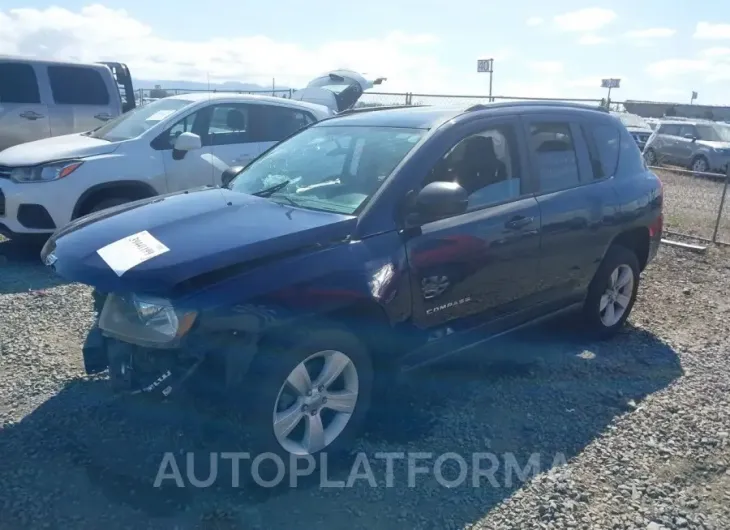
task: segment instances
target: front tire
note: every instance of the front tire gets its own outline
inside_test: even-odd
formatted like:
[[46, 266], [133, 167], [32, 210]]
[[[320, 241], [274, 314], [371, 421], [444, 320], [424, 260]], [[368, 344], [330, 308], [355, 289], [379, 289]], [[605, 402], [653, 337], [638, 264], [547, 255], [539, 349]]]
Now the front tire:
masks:
[[635, 253], [629, 249], [620, 245], [614, 245], [608, 251], [591, 282], [584, 306], [583, 312], [587, 326], [591, 333], [601, 338], [607, 338], [613, 335], [623, 326], [629, 315], [635, 302], [638, 290], [640, 270], [638, 259]]
[[696, 173], [708, 173], [710, 168], [709, 169], [709, 164], [707, 160], [704, 156], [698, 156], [692, 160], [691, 167], [692, 171]]
[[370, 405], [374, 376], [372, 360], [364, 343], [347, 329], [334, 325], [320, 327], [289, 333], [289, 346], [264, 346], [254, 359], [246, 379], [242, 402], [233, 403], [234, 408], [248, 407], [245, 423], [250, 435], [252, 450], [262, 452], [273, 452], [283, 457], [315, 455], [320, 452], [335, 453], [347, 451], [363, 425]]
[[648, 148], [644, 154], [644, 158], [647, 165], [656, 167], [657, 165], [657, 157], [656, 153], [654, 149]]

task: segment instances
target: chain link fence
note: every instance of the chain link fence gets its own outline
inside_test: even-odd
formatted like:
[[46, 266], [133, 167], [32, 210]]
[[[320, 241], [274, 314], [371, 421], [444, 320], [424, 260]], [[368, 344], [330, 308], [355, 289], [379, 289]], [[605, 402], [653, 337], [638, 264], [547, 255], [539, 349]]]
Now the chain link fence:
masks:
[[718, 243], [730, 245], [730, 208], [727, 197], [728, 175], [716, 173], [700, 173], [678, 167], [652, 166], [651, 168], [664, 184], [664, 224], [667, 235], [695, 239], [704, 243]]
[[[700, 172], [669, 165], [665, 159], [657, 158], [650, 161], [651, 168], [660, 178], [664, 186], [665, 229], [668, 235], [694, 239], [706, 243], [718, 243], [730, 245], [730, 200], [727, 195], [729, 181], [728, 172]], [[463, 108], [492, 101], [504, 101], [537, 100], [571, 102], [598, 106], [606, 103], [602, 99], [568, 99], [497, 96], [423, 94], [410, 92], [392, 93], [366, 91], [361, 98], [356, 107], [367, 107], [409, 105], [429, 105], [446, 107]], [[153, 89], [139, 89], [137, 104], [142, 105], [157, 98], [188, 93], [219, 92], [266, 95], [287, 98], [291, 98], [294, 89], [248, 90], [204, 90], [157, 87]], [[611, 102], [619, 108], [622, 103]]]

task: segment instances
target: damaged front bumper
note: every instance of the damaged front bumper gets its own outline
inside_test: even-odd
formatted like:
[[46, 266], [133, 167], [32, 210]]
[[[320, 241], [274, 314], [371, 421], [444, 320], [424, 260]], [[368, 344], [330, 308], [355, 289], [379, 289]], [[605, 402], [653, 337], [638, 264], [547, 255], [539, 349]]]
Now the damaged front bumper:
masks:
[[198, 334], [187, 338], [176, 348], [158, 348], [138, 346], [107, 335], [96, 325], [88, 334], [82, 350], [84, 367], [87, 374], [98, 374], [108, 370], [112, 386], [116, 392], [126, 394], [147, 394], [162, 398], [168, 398], [189, 384], [194, 384], [196, 390], [202, 390], [207, 394], [222, 394], [241, 384], [256, 350], [255, 341], [236, 333]]

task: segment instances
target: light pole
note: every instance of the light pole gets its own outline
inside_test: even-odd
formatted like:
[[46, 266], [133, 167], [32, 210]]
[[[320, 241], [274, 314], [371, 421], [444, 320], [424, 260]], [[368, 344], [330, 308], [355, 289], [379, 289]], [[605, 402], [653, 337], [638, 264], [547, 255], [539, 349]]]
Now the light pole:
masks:
[[489, 101], [492, 102], [493, 100], [492, 96], [493, 76], [493, 58], [487, 59], [479, 59], [477, 66], [477, 73], [489, 73]]

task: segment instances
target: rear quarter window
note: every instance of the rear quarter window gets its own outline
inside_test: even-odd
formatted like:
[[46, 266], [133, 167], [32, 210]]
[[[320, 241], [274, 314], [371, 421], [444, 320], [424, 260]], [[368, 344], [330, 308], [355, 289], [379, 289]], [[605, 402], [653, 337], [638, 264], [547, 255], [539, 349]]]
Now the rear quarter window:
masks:
[[621, 132], [618, 127], [608, 124], [590, 124], [587, 128], [593, 140], [593, 144], [597, 152], [599, 169], [594, 167], [594, 178], [601, 178], [613, 176], [616, 174], [619, 161]]
[[31, 65], [23, 63], [12, 63], [6, 62], [0, 64], [0, 103], [37, 104], [41, 102], [38, 84], [35, 72]]
[[75, 66], [48, 66], [48, 73], [54, 101], [57, 104], [82, 105], [97, 105], [101, 106], [110, 104], [110, 96], [105, 82], [99, 71], [91, 68]]
[[616, 177], [629, 177], [644, 173], [648, 169], [641, 152], [636, 143], [632, 137], [624, 127], [619, 130], [620, 134], [618, 165], [616, 172]]

